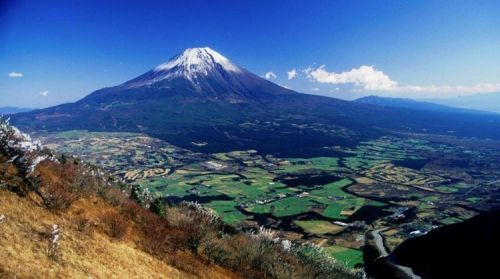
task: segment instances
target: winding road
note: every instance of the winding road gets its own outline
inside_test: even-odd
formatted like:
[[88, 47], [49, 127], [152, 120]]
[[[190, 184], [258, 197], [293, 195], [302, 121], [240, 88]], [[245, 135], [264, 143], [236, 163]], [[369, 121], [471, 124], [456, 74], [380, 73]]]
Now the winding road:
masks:
[[379, 233], [388, 229], [386, 226], [386, 228], [382, 228], [374, 230], [370, 232], [373, 237], [376, 247], [380, 255], [380, 257], [387, 257], [389, 264], [393, 265], [393, 266], [401, 271], [410, 279], [421, 279], [421, 277], [415, 274], [411, 268], [409, 267], [398, 265], [394, 263], [390, 260], [389, 254], [386, 249], [384, 245], [384, 241], [382, 235]]

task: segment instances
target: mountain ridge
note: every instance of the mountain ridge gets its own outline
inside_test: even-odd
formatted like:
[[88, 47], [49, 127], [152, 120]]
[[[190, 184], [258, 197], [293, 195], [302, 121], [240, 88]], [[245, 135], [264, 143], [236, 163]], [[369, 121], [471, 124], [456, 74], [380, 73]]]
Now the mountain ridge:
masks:
[[[232, 63], [213, 58], [208, 49], [195, 49], [187, 50], [148, 72], [120, 85], [97, 90], [78, 101], [31, 112], [18, 114], [12, 117], [12, 123], [27, 131], [44, 131], [77, 130], [142, 132], [182, 147], [201, 152], [220, 152], [245, 149], [255, 149], [265, 153], [292, 156], [336, 155], [334, 151], [325, 147], [338, 145], [351, 146], [367, 139], [379, 137], [393, 131], [400, 133], [428, 133], [474, 137], [500, 138], [500, 117], [489, 115], [476, 115], [450, 112], [417, 111], [400, 108], [382, 107], [345, 101], [333, 98], [299, 93], [282, 87], [247, 71]], [[203, 146], [193, 145], [192, 142], [207, 142]]]
[[420, 110], [442, 112], [468, 113], [479, 114], [491, 114], [491, 112], [471, 109], [462, 108], [444, 105], [433, 102], [421, 101], [409, 98], [384, 97], [373, 95], [357, 98], [354, 102], [366, 104], [382, 106], [389, 107], [404, 108]]
[[16, 107], [9, 106], [5, 107], [0, 107], [0, 114], [11, 114], [23, 112], [27, 112], [35, 110], [35, 108], [30, 108]]
[[459, 108], [486, 111], [496, 113], [500, 113], [500, 92], [494, 92], [490, 93], [482, 93], [464, 96], [455, 97], [451, 98], [437, 99], [426, 99], [425, 101], [433, 102], [433, 103], [455, 107]]

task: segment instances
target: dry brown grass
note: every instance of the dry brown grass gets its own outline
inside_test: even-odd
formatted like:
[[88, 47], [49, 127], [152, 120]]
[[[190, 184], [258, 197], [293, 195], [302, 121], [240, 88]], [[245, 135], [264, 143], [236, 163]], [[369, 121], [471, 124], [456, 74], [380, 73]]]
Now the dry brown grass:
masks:
[[15, 187], [19, 187], [25, 182], [19, 177], [19, 173], [17, 168], [11, 163], [6, 162], [9, 160], [9, 159], [0, 154], [0, 180], [1, 182], [5, 182], [10, 185], [8, 186]]
[[[78, 278], [144, 278], [235, 278], [234, 274], [219, 267], [206, 265], [189, 254], [183, 254], [176, 260], [163, 261], [137, 248], [134, 240], [138, 239], [140, 233], [134, 228], [130, 228], [120, 241], [108, 236], [106, 232], [106, 225], [99, 222], [95, 226], [95, 231], [91, 236], [79, 228], [79, 220], [87, 220], [94, 223], [105, 212], [112, 212], [118, 214], [117, 209], [99, 198], [76, 200], [67, 210], [55, 212], [48, 210], [26, 197], [21, 197], [7, 190], [0, 190], [0, 212], [8, 218], [0, 227], [0, 278]], [[61, 230], [60, 257], [54, 261], [47, 257], [47, 241], [44, 227], [51, 224], [58, 224]]]
[[128, 199], [128, 198], [120, 189], [116, 188], [108, 188], [103, 195], [103, 198], [114, 206], [119, 206], [125, 203]]
[[99, 219], [103, 225], [105, 225], [108, 235], [115, 239], [120, 240], [124, 238], [127, 232], [129, 225], [127, 220], [120, 214], [114, 211], [109, 210], [104, 212], [100, 214]]
[[97, 223], [85, 217], [81, 216], [77, 216], [74, 222], [78, 231], [83, 233], [87, 235], [88, 236], [93, 236], [93, 234], [97, 225]]
[[36, 174], [40, 179], [39, 189], [45, 204], [48, 209], [66, 209], [75, 201], [79, 198], [79, 192], [72, 189], [72, 187], [75, 181], [75, 175], [77, 171], [77, 167], [73, 164], [68, 163], [64, 164], [60, 164], [47, 160], [38, 165], [36, 170]]

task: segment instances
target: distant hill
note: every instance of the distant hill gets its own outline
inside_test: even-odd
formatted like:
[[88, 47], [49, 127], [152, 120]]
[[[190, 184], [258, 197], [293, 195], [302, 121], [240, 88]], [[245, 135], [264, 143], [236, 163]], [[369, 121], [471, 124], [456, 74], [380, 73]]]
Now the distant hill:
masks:
[[480, 114], [484, 114], [488, 112], [478, 110], [468, 109], [464, 109], [423, 101], [417, 101], [412, 99], [404, 98], [397, 98], [374, 96], [367, 96], [354, 100], [354, 102], [359, 103], [387, 107], [402, 108], [419, 110], [441, 112], [464, 113]]
[[428, 99], [427, 101], [439, 104], [455, 107], [467, 109], [479, 110], [500, 113], [500, 92], [493, 93], [485, 93], [466, 96], [462, 96], [458, 97], [443, 99]]
[[436, 229], [423, 236], [417, 237], [407, 240], [397, 247], [391, 256], [399, 264], [411, 267], [413, 271], [424, 278], [434, 279], [443, 278], [494, 278], [498, 269], [496, 265], [500, 248], [500, 210], [490, 212], [482, 213], [477, 216], [463, 222], [445, 226]]
[[25, 112], [33, 111], [35, 109], [29, 108], [11, 107], [0, 107], [0, 114], [12, 114], [16, 113]]

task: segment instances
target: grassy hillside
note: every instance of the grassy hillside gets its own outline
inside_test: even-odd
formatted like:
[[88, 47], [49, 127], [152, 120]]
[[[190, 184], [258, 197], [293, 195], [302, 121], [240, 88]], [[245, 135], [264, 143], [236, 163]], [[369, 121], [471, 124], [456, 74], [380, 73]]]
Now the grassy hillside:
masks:
[[360, 278], [364, 275], [360, 271], [349, 270], [339, 265], [322, 250], [313, 246], [296, 244], [274, 237], [272, 232], [264, 229], [251, 233], [244, 233], [224, 224], [214, 212], [194, 203], [186, 203], [176, 206], [169, 206], [152, 199], [147, 192], [138, 192], [97, 168], [86, 164], [75, 158], [53, 153], [17, 130], [0, 118], [0, 259], [0, 278], [33, 278], [38, 277], [81, 278], [210, 278]]
[[[134, 238], [138, 237], [135, 230], [129, 229], [120, 241], [109, 236], [101, 226], [97, 225], [93, 232], [83, 228], [81, 219], [100, 220], [103, 213], [116, 212], [114, 208], [100, 199], [82, 199], [76, 202], [65, 212], [53, 212], [45, 209], [30, 198], [22, 197], [10, 191], [0, 190], [0, 212], [7, 218], [0, 226], [0, 257], [2, 261], [0, 265], [0, 278], [90, 278], [195, 278], [199, 277], [216, 278], [239, 278], [234, 273], [216, 266], [207, 265], [187, 254], [179, 253], [175, 255], [184, 262], [170, 262], [159, 259], [139, 249], [134, 242]], [[47, 255], [48, 241], [46, 235], [47, 228], [53, 224], [58, 224], [61, 230], [60, 251], [56, 258], [52, 258]], [[194, 264], [192, 268], [187, 265]]]

